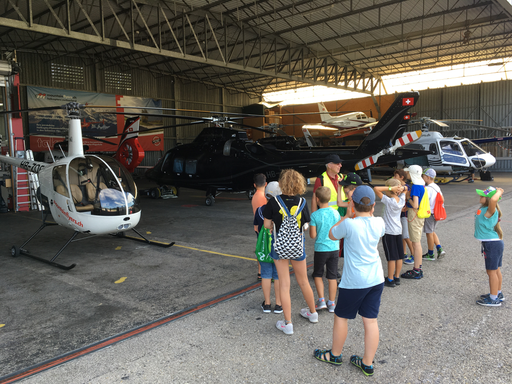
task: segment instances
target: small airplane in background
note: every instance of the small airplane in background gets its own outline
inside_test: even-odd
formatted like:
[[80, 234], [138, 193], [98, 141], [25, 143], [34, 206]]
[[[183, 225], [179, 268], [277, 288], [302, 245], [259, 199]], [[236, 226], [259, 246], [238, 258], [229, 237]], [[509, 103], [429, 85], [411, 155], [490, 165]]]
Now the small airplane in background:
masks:
[[318, 105], [321, 119], [322, 123], [320, 125], [333, 128], [344, 129], [361, 127], [370, 123], [375, 123], [376, 119], [372, 117], [368, 117], [365, 113], [361, 112], [353, 112], [342, 114], [338, 116], [332, 116], [327, 110], [324, 104], [321, 101]]
[[315, 146], [310, 130], [326, 130], [335, 131], [331, 134], [337, 139], [349, 136], [358, 135], [366, 135], [370, 133], [372, 129], [377, 123], [375, 118], [369, 117], [364, 112], [351, 112], [342, 114], [338, 116], [332, 116], [327, 110], [324, 104], [321, 101], [318, 105], [320, 114], [322, 121], [320, 124], [307, 124], [302, 126], [302, 131], [307, 141], [311, 146]]

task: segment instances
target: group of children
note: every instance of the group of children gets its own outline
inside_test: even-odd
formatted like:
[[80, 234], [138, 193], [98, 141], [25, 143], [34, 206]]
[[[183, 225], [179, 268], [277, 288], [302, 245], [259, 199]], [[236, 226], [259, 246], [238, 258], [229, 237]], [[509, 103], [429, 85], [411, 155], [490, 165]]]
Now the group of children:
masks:
[[[419, 279], [423, 277], [422, 260], [435, 260], [434, 249], [439, 259], [446, 255], [435, 232], [436, 222], [433, 216], [426, 219], [417, 217], [419, 205], [426, 190], [432, 210], [440, 189], [434, 181], [436, 175], [434, 169], [428, 168], [424, 172], [420, 166], [413, 165], [408, 168], [395, 171], [394, 177], [386, 181], [385, 186], [372, 188], [363, 184], [357, 174], [347, 174], [339, 182], [343, 189], [345, 214], [341, 216], [336, 208], [331, 205], [331, 188], [319, 187], [314, 193], [319, 208], [311, 214], [309, 225], [310, 238], [315, 239], [314, 268], [313, 276], [318, 296], [315, 310], [327, 309], [335, 314], [332, 349], [328, 350], [315, 349], [314, 355], [318, 360], [337, 365], [342, 364], [342, 351], [348, 332], [348, 319], [354, 319], [358, 313], [362, 316], [365, 332], [365, 347], [363, 356], [353, 355], [350, 359], [351, 363], [360, 368], [365, 375], [374, 375], [373, 361], [379, 342], [379, 332], [377, 319], [383, 287], [395, 287], [400, 284], [400, 277], [408, 279]], [[502, 214], [497, 203], [503, 193], [503, 189], [490, 187], [484, 191], [478, 190], [481, 207], [475, 216], [475, 238], [481, 241], [486, 270], [489, 277], [490, 293], [481, 296], [477, 304], [487, 306], [500, 306], [505, 299], [501, 290], [502, 282], [501, 270], [503, 249], [503, 236], [499, 223]], [[339, 239], [344, 239], [344, 263], [343, 272], [339, 286], [337, 282]], [[388, 272], [385, 278], [377, 247], [381, 237], [386, 258]], [[376, 196], [381, 199], [385, 209], [381, 218], [373, 216]], [[428, 251], [422, 256], [421, 240], [422, 232], [426, 233]], [[415, 264], [413, 269], [400, 274], [403, 261]], [[325, 301], [323, 278], [325, 269], [328, 282], [328, 297]], [[410, 258], [405, 253], [406, 246], [411, 251]], [[335, 305], [336, 290], [338, 290], [338, 301]], [[412, 185], [407, 185], [407, 179], [412, 180]], [[269, 303], [265, 291], [265, 304]], [[278, 298], [276, 289], [276, 303]]]

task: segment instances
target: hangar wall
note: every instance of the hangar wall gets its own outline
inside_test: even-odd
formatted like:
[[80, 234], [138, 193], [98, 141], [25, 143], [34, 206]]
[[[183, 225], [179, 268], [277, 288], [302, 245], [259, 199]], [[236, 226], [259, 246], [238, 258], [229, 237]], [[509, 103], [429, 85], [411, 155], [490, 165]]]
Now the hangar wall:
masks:
[[[212, 117], [208, 111], [240, 112], [243, 107], [260, 101], [246, 94], [240, 93], [233, 93], [224, 89], [215, 87], [208, 87], [201, 83], [186, 82], [177, 76], [163, 75], [152, 73], [142, 68], [130, 68], [113, 63], [102, 62], [101, 54], [97, 57], [86, 60], [82, 58], [64, 56], [56, 57], [44, 54], [38, 54], [18, 52], [17, 57], [21, 67], [20, 77], [22, 97], [22, 107], [27, 108], [26, 86], [41, 86], [65, 89], [114, 94], [161, 99], [163, 107], [168, 108], [189, 109], [205, 111], [202, 113], [195, 113], [196, 117]], [[199, 124], [194, 126], [174, 127], [164, 129], [164, 147], [162, 151], [146, 152], [142, 166], [154, 165], [164, 152], [180, 143], [190, 143], [206, 125]], [[164, 125], [184, 124], [192, 121], [182, 119], [164, 118]], [[181, 110], [179, 114], [193, 116], [195, 114]]]

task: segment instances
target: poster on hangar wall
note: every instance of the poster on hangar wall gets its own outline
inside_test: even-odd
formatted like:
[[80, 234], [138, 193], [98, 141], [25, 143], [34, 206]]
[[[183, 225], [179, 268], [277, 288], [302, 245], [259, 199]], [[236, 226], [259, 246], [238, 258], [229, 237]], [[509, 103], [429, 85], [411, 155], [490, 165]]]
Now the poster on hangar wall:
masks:
[[[130, 109], [125, 111], [135, 115], [142, 112], [150, 112], [162, 115], [162, 110], [146, 110], [147, 107], [161, 108], [162, 104], [161, 100], [129, 96], [115, 95], [41, 87], [27, 86], [27, 96], [28, 108], [35, 108], [55, 106], [60, 106], [70, 102], [76, 102], [89, 105], [118, 106], [116, 110], [120, 112], [124, 111], [123, 106], [140, 107], [140, 109]], [[48, 111], [35, 111], [29, 113], [30, 148], [35, 152], [47, 151], [49, 145], [52, 149], [54, 144], [64, 140], [68, 131], [68, 121], [65, 109], [57, 109]], [[107, 137], [122, 132], [124, 128], [125, 116], [106, 112], [115, 110], [97, 109], [93, 108], [81, 109], [81, 123], [83, 136], [92, 136], [104, 139], [117, 144], [120, 136], [112, 137]], [[163, 127], [162, 117], [155, 117], [141, 116], [139, 141], [145, 151], [156, 151], [163, 150], [163, 131], [152, 131], [144, 134], [145, 129]], [[118, 149], [116, 145], [110, 145], [96, 140], [84, 138], [83, 143], [88, 146], [90, 152], [114, 152]]]

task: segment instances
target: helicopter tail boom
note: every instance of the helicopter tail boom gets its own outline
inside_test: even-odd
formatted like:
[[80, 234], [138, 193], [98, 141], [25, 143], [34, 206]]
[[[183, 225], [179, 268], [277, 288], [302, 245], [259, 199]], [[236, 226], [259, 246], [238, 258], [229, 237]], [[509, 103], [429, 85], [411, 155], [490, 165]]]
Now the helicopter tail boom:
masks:
[[30, 160], [23, 159], [19, 158], [12, 158], [14, 157], [0, 155], [0, 161], [26, 170], [30, 172], [38, 174], [40, 171], [48, 165], [47, 163]]

